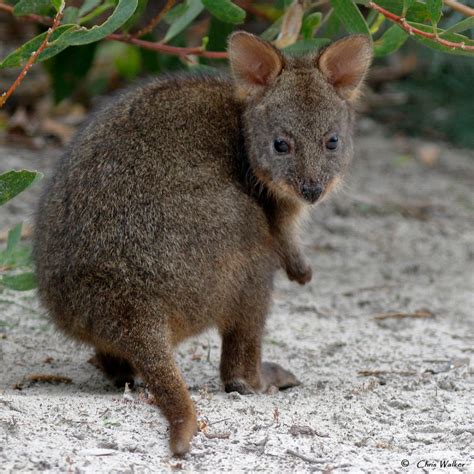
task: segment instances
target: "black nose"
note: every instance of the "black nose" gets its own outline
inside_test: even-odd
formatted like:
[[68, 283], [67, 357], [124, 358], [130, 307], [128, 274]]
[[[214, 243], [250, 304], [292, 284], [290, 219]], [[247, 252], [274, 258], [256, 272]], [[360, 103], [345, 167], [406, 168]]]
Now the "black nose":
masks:
[[304, 199], [312, 203], [314, 203], [318, 200], [321, 195], [323, 191], [322, 185], [316, 184], [303, 183], [301, 186], [301, 193]]

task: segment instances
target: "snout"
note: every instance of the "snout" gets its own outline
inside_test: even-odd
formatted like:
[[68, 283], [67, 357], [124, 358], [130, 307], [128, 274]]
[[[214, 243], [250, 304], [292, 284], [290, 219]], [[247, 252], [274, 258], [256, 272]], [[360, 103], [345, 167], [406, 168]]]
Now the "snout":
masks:
[[300, 191], [302, 196], [307, 202], [311, 203], [315, 203], [319, 199], [323, 192], [323, 187], [319, 184], [308, 182], [303, 182], [300, 187]]

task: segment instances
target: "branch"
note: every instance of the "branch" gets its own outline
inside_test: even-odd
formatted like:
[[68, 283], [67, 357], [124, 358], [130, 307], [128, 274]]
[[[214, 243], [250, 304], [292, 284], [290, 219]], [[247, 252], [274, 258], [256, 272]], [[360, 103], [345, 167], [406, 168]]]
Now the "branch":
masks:
[[474, 51], [474, 45], [467, 45], [463, 42], [452, 42], [439, 37], [438, 34], [425, 32], [417, 28], [410, 25], [406, 20], [406, 19], [386, 10], [374, 2], [370, 1], [367, 6], [379, 12], [387, 19], [397, 24], [411, 35], [419, 35], [433, 40], [440, 44], [441, 44], [452, 49], [460, 49], [468, 51]]
[[156, 16], [144, 27], [137, 32], [132, 35], [136, 38], [141, 37], [151, 32], [162, 19], [166, 14], [174, 5], [176, 2], [176, 0], [167, 0], [166, 4]]
[[48, 30], [42, 43], [38, 49], [32, 54], [15, 81], [12, 85], [7, 92], [3, 93], [0, 97], [0, 109], [4, 106], [6, 102], [20, 84], [41, 53], [47, 46], [50, 38], [52, 34], [55, 30], [60, 24], [63, 13], [64, 3], [62, 5], [56, 14], [52, 22], [52, 24]]
[[466, 5], [460, 3], [455, 0], [444, 0], [444, 4], [449, 7], [458, 12], [468, 17], [474, 16], [474, 8], [472, 8]]
[[107, 39], [136, 45], [142, 48], [168, 55], [174, 55], [182, 57], [190, 55], [194, 55], [208, 58], [219, 59], [225, 59], [229, 56], [227, 52], [212, 51], [208, 51], [200, 47], [180, 47], [142, 40], [130, 35], [120, 34], [111, 34], [105, 38]]

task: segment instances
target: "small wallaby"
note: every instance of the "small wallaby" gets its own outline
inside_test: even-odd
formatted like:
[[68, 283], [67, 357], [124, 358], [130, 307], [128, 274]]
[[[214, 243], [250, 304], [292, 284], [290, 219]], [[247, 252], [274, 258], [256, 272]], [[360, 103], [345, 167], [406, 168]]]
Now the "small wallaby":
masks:
[[118, 385], [133, 381], [134, 374], [141, 374], [170, 425], [170, 444], [173, 454], [186, 454], [197, 426], [195, 409], [173, 356], [173, 348], [186, 338], [210, 327], [217, 327], [222, 337], [220, 374], [225, 390], [246, 393], [262, 392], [272, 385], [282, 389], [299, 384], [294, 375], [275, 364], [261, 362], [261, 342], [275, 271], [281, 266], [291, 279], [303, 284], [311, 280], [311, 271], [297, 243], [296, 224], [305, 206], [321, 200], [340, 180], [352, 156], [353, 107], [373, 54], [369, 37], [352, 35], [336, 42], [317, 54], [291, 58], [252, 34], [237, 32], [230, 37], [229, 48], [232, 77], [184, 75], [154, 80], [129, 91], [101, 110], [80, 130], [58, 165], [42, 196], [36, 218], [34, 253], [41, 301], [58, 327], [70, 337], [95, 347], [98, 365]]

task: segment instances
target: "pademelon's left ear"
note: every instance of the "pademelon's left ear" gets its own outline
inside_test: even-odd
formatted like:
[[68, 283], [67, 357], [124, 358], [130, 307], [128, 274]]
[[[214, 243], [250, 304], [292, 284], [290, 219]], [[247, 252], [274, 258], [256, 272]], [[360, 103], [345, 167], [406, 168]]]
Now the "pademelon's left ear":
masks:
[[360, 92], [361, 85], [371, 63], [372, 59], [372, 43], [370, 37], [363, 35], [353, 35], [337, 41], [326, 48], [319, 56], [317, 60], [317, 65], [330, 84], [332, 84], [341, 96], [351, 102], [356, 100]]

